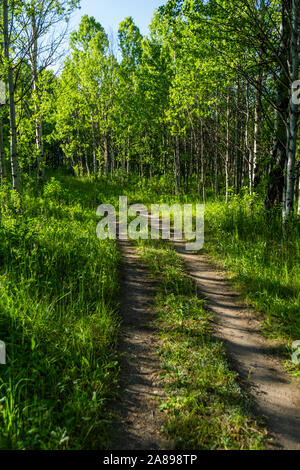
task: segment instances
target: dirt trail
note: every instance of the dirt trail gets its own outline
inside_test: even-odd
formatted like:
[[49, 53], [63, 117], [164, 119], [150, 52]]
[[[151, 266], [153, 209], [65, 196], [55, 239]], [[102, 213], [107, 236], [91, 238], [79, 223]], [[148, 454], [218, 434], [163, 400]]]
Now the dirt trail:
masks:
[[121, 297], [121, 315], [122, 321], [120, 350], [122, 371], [121, 390], [122, 388], [121, 400], [115, 407], [119, 420], [116, 426], [116, 438], [113, 444], [113, 450], [159, 450], [165, 448], [165, 443], [160, 432], [164, 418], [164, 414], [158, 410], [157, 396], [162, 396], [162, 390], [159, 383], [160, 361], [155, 352], [157, 345], [155, 332], [151, 327], [151, 320], [153, 320], [153, 307], [152, 302], [155, 295], [153, 283], [149, 279], [147, 270], [141, 263], [135, 250], [129, 242], [118, 242], [124, 259], [123, 279]]
[[200, 290], [207, 300], [208, 307], [213, 311], [217, 325], [216, 330], [216, 335], [223, 340], [230, 357], [233, 361], [235, 368], [239, 373], [249, 384], [257, 406], [257, 413], [267, 417], [267, 426], [274, 439], [275, 447], [293, 450], [300, 449], [300, 390], [299, 381], [293, 380], [284, 370], [281, 363], [274, 354], [275, 344], [261, 335], [259, 322], [255, 318], [253, 313], [244, 307], [239, 297], [226, 282], [222, 274], [202, 256], [185, 251], [184, 242], [175, 241], [174, 245], [176, 250], [185, 262], [187, 269], [191, 276], [197, 283]]

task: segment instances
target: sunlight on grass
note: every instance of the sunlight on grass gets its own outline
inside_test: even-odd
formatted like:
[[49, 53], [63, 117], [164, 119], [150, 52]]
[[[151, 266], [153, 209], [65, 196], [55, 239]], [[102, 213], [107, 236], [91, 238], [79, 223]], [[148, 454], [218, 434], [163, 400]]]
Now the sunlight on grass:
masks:
[[[212, 196], [207, 200], [205, 214], [205, 242], [204, 249], [200, 253], [208, 254], [213, 260], [226, 268], [232, 281], [241, 291], [248, 305], [253, 307], [259, 313], [263, 332], [267, 335], [282, 342], [285, 348], [284, 357], [288, 371], [294, 375], [300, 375], [299, 366], [293, 365], [290, 359], [292, 354], [291, 344], [295, 340], [300, 339], [300, 229], [299, 220], [295, 219], [290, 225], [288, 237], [283, 237], [280, 208], [268, 214], [264, 211], [262, 199], [256, 194], [250, 196], [245, 187], [243, 193], [238, 196], [231, 195], [230, 201], [227, 206], [223, 200], [213, 201]], [[143, 187], [146, 195], [145, 204], [165, 202], [169, 204], [178, 203], [182, 204], [199, 202], [194, 192], [174, 196], [163, 178], [159, 180], [154, 179], [150, 182], [142, 181], [131, 191], [130, 199], [142, 202]]]
[[118, 273], [119, 256], [114, 241], [99, 242], [95, 232], [97, 220], [95, 216], [96, 199], [101, 199], [101, 192], [94, 183], [65, 178], [61, 181], [51, 178], [42, 191], [25, 189], [22, 204], [17, 195], [6, 188], [1, 191], [1, 206], [2, 210], [0, 256], [1, 261], [0, 282], [0, 339], [6, 342], [8, 364], [0, 368], [0, 380], [1, 400], [0, 409], [1, 449], [63, 449], [104, 448], [109, 440], [107, 426], [108, 417], [105, 408], [107, 400], [114, 394], [118, 368], [115, 347], [118, 330], [118, 319], [115, 313], [117, 307]]
[[[259, 200], [254, 204], [246, 198], [234, 198], [228, 206], [217, 202], [208, 203], [206, 209], [206, 225], [205, 252], [211, 255], [215, 261], [221, 264], [229, 270], [231, 279], [242, 291], [248, 304], [262, 314], [263, 330], [267, 335], [284, 341], [287, 346], [286, 358], [291, 357], [290, 343], [300, 338], [300, 240], [299, 225], [296, 221], [290, 228], [289, 237], [286, 241], [282, 235], [281, 223], [279, 214], [275, 212], [267, 217]], [[289, 362], [289, 370], [297, 376], [300, 372], [298, 367], [291, 366]]]
[[182, 262], [166, 242], [140, 242], [140, 252], [155, 279], [159, 280], [159, 288], [156, 300], [156, 308], [158, 315], [157, 328], [160, 332], [160, 355], [162, 359], [163, 381], [165, 387], [166, 399], [162, 401], [161, 407], [168, 415], [168, 420], [165, 426], [165, 432], [168, 438], [173, 441], [177, 449], [227, 449], [263, 449], [266, 437], [265, 432], [257, 423], [251, 414], [249, 399], [240, 387], [237, 375], [229, 367], [223, 345], [214, 339], [211, 328], [212, 315], [204, 307], [204, 303], [196, 294], [196, 287], [184, 272]]

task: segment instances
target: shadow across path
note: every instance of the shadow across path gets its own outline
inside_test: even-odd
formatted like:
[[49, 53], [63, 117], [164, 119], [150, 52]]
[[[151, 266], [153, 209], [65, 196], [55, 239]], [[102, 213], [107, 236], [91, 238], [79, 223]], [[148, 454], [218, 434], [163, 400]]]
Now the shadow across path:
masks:
[[256, 404], [257, 410], [260, 414], [267, 417], [267, 426], [274, 439], [276, 448], [295, 450], [300, 448], [300, 389], [299, 382], [288, 375], [285, 371], [279, 358], [274, 355], [274, 343], [266, 338], [260, 333], [261, 327], [254, 313], [244, 307], [238, 295], [226, 282], [215, 266], [211, 264], [201, 255], [187, 252], [183, 241], [174, 241], [175, 249], [184, 261], [187, 271], [196, 283], [200, 291], [206, 299], [207, 307], [215, 314], [215, 335], [223, 341], [236, 370], [249, 385]]
[[154, 314], [153, 309], [153, 300], [155, 296], [155, 289], [153, 281], [149, 279], [148, 272], [139, 259], [135, 249], [128, 241], [119, 241], [119, 247], [123, 256], [122, 286], [120, 298], [121, 328], [121, 338], [119, 351], [121, 356], [121, 395], [120, 400], [115, 406], [115, 410], [118, 417], [118, 421], [115, 426], [116, 436], [113, 446], [114, 450], [162, 450], [165, 444], [162, 437], [161, 430], [166, 415], [159, 411], [157, 398], [164, 396], [159, 381], [160, 361], [155, 352], [158, 345], [155, 332], [151, 326]]

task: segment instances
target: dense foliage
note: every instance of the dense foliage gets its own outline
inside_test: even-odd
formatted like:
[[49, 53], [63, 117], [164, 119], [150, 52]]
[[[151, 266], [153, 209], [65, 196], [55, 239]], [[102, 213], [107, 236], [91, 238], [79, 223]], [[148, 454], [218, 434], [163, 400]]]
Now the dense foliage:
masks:
[[[131, 202], [206, 202], [206, 251], [229, 269], [250, 304], [263, 313], [264, 332], [286, 341], [300, 339], [299, 257], [300, 173], [298, 117], [300, 0], [169, 0], [155, 12], [146, 38], [130, 16], [121, 22], [117, 39], [109, 36], [95, 17], [83, 16], [77, 31], [67, 32], [71, 14], [80, 5], [80, 0], [2, 0], [0, 14], [0, 214], [0, 339], [7, 343], [8, 365], [0, 370], [0, 448], [27, 449], [108, 448], [110, 418], [106, 402], [117, 390], [117, 361], [116, 348], [118, 327], [117, 304], [119, 254], [113, 240], [97, 241], [95, 210], [100, 203], [117, 203], [119, 194], [127, 194]], [[237, 402], [244, 396], [227, 364], [223, 349], [214, 343], [209, 326], [210, 317], [193, 293], [173, 252], [159, 242], [153, 246], [144, 244], [141, 252], [162, 285], [157, 302], [167, 380], [171, 389], [166, 406], [170, 418], [166, 430], [179, 447], [180, 443], [192, 448], [262, 448], [264, 437], [248, 411]], [[66, 36], [70, 47], [60, 73], [54, 73]], [[227, 392], [223, 398], [209, 392], [216, 382]], [[204, 357], [209, 358], [206, 378], [200, 369]], [[184, 386], [179, 382], [188, 369], [193, 372]], [[181, 312], [186, 315], [186, 337], [182, 333]], [[299, 366], [287, 364], [295, 375], [299, 375]], [[198, 337], [202, 337], [202, 357], [198, 351]], [[186, 289], [180, 297], [176, 289], [184, 284]], [[283, 354], [288, 360], [291, 350], [285, 347]], [[198, 383], [204, 384], [199, 395]], [[174, 390], [181, 395], [175, 400]]]
[[[20, 174], [37, 171], [41, 175], [45, 166], [70, 166], [79, 174], [114, 174], [117, 169], [130, 173], [137, 172], [142, 176], [164, 175], [171, 180], [177, 194], [185, 187], [194, 188], [205, 201], [207, 189], [211, 188], [216, 196], [226, 194], [226, 200], [245, 187], [264, 196], [266, 211], [275, 206], [281, 207], [284, 221], [290, 220], [295, 211], [295, 201], [298, 197], [299, 165], [296, 160], [297, 153], [299, 53], [299, 0], [293, 0], [236, 0], [232, 1], [170, 0], [154, 14], [148, 37], [143, 37], [131, 17], [120, 23], [118, 43], [123, 59], [117, 60], [114, 39], [109, 40], [102, 26], [93, 17], [83, 16], [80, 27], [70, 35], [70, 53], [60, 77], [55, 77], [48, 66], [54, 58], [59, 47], [59, 39], [45, 47], [45, 38], [53, 26], [68, 19], [70, 12], [78, 5], [76, 1], [21, 0], [3, 3], [3, 28], [4, 44], [2, 66], [3, 78], [8, 77], [10, 111], [2, 107], [2, 176], [8, 173], [7, 157], [9, 132], [8, 114], [10, 118], [12, 180], [18, 190]], [[11, 26], [6, 39], [5, 17]], [[25, 36], [29, 41], [29, 47], [25, 48]]]

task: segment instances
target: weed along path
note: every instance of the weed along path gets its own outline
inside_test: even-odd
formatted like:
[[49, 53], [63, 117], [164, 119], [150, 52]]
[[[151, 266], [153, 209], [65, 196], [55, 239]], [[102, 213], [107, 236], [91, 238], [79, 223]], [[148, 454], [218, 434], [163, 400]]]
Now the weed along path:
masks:
[[154, 329], [150, 326], [154, 315], [152, 302], [156, 293], [153, 283], [149, 278], [146, 268], [142, 265], [134, 247], [132, 247], [129, 241], [120, 241], [119, 246], [123, 256], [123, 280], [121, 294], [121, 304], [120, 308], [122, 324], [121, 329], [121, 342], [120, 347], [122, 374], [121, 385], [122, 391], [120, 401], [115, 407], [119, 419], [116, 425], [116, 437], [113, 443], [114, 450], [158, 450], [163, 449], [164, 445], [161, 429], [163, 423], [164, 415], [158, 408], [158, 397], [163, 395], [159, 382], [160, 362], [159, 358], [155, 353], [157, 345]]
[[256, 403], [258, 413], [267, 417], [267, 426], [274, 441], [274, 447], [293, 450], [300, 449], [300, 383], [288, 376], [274, 353], [275, 349], [274, 343], [262, 336], [258, 320], [255, 319], [254, 314], [242, 306], [237, 295], [227, 284], [222, 275], [215, 266], [207, 262], [203, 256], [187, 252], [183, 242], [175, 241], [174, 245], [176, 250], [183, 260], [190, 275], [197, 283], [199, 289], [206, 298], [208, 308], [215, 314], [216, 328], [215, 334], [223, 341], [236, 369], [244, 380], [248, 382]]

